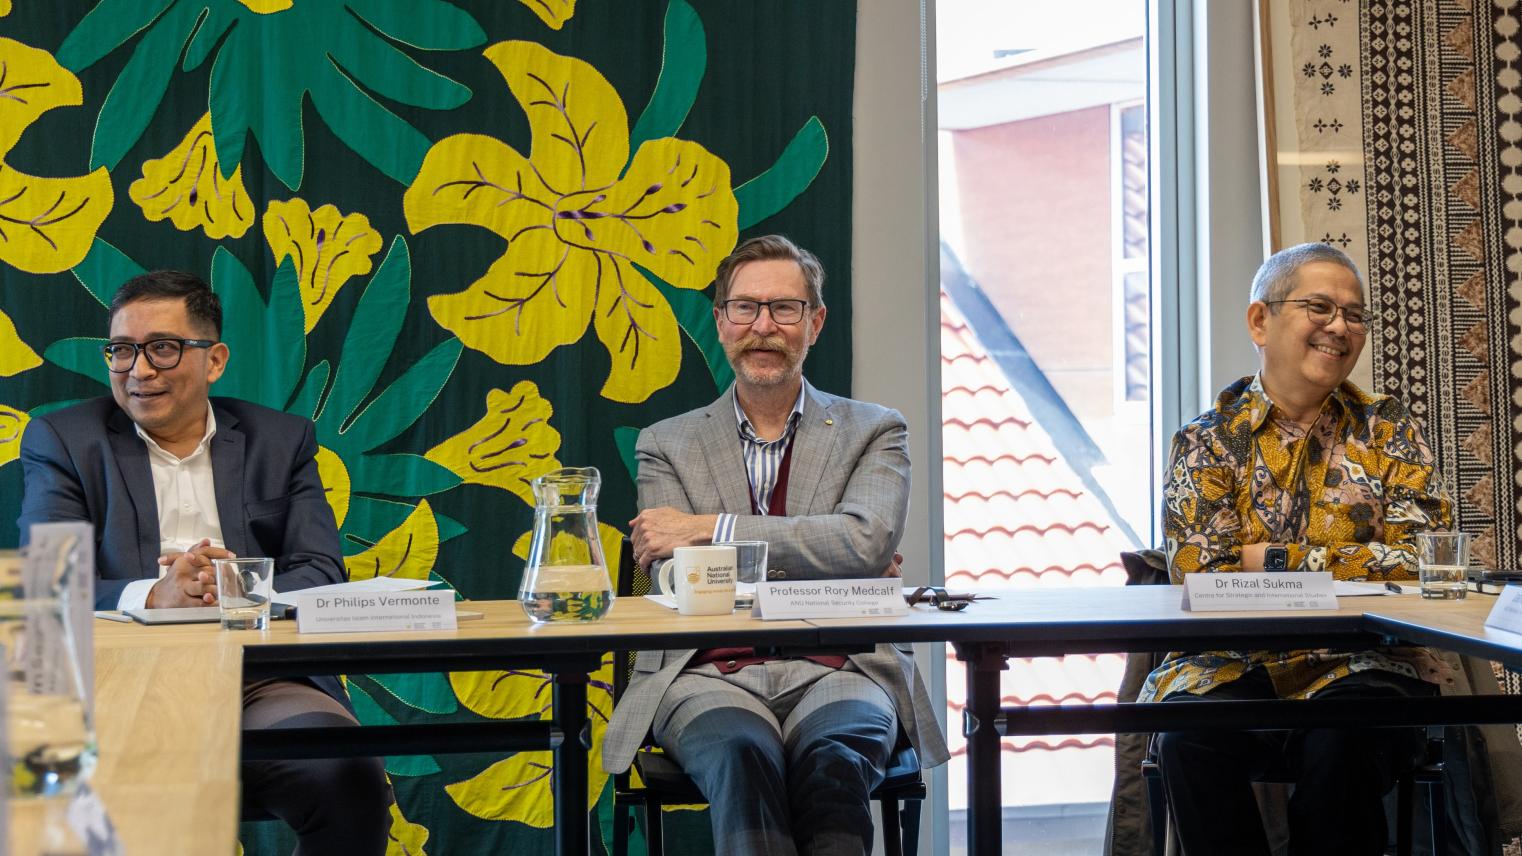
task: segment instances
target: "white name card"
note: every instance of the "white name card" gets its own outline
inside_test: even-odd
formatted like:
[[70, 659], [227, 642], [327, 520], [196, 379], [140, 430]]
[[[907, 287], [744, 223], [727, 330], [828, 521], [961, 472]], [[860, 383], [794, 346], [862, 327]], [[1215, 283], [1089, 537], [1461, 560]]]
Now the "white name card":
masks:
[[1332, 574], [1328, 572], [1224, 572], [1220, 573], [1193, 573], [1184, 575], [1183, 609], [1191, 611], [1319, 610], [1337, 610]]
[[453, 630], [457, 627], [455, 591], [447, 589], [436, 590], [353, 594], [320, 593], [316, 594], [291, 593], [297, 605], [297, 628], [299, 633], [335, 633], [344, 632]]
[[758, 582], [756, 589], [756, 599], [752, 615], [766, 620], [884, 616], [907, 614], [908, 608], [903, 596], [901, 578], [876, 578]]
[[1522, 585], [1505, 585], [1501, 591], [1496, 602], [1484, 623], [1486, 627], [1522, 634]]

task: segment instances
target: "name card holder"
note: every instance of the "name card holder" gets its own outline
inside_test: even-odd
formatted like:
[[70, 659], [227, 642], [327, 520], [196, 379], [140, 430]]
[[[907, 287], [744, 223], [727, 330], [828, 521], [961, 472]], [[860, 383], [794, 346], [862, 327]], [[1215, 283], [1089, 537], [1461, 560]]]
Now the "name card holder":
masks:
[[756, 599], [751, 615], [767, 620], [829, 618], [878, 617], [907, 614], [908, 607], [904, 599], [901, 578], [876, 578], [758, 582], [756, 589]]
[[1184, 575], [1184, 592], [1182, 608], [1187, 611], [1274, 611], [1297, 610], [1334, 610], [1338, 608], [1331, 572], [1222, 572], [1218, 573], [1193, 573]]
[[449, 589], [433, 589], [424, 591], [372, 592], [349, 594], [321, 593], [317, 594], [291, 593], [297, 605], [296, 619], [298, 633], [344, 633], [349, 632], [453, 630], [457, 628], [455, 592]]
[[1522, 585], [1510, 584], [1503, 587], [1495, 604], [1484, 622], [1485, 627], [1522, 634]]

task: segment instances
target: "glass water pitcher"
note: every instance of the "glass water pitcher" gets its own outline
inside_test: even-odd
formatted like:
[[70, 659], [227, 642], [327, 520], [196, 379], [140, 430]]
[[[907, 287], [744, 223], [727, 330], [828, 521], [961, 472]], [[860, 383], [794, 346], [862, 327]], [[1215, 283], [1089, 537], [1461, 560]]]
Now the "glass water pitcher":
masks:
[[527, 615], [534, 621], [594, 621], [602, 618], [613, 605], [612, 587], [600, 539], [595, 507], [600, 487], [600, 472], [595, 468], [558, 468], [531, 481], [536, 501], [531, 542], [518, 597]]

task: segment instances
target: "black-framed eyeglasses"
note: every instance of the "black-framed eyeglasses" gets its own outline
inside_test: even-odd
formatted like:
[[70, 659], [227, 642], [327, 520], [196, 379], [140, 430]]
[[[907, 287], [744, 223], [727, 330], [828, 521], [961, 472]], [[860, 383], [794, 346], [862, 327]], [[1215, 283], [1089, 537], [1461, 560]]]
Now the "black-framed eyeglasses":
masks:
[[109, 342], [102, 349], [109, 371], [116, 373], [125, 373], [132, 370], [140, 353], [144, 354], [152, 367], [159, 370], [174, 369], [181, 361], [185, 348], [208, 349], [217, 343], [213, 340], [165, 338], [142, 343], [126, 342]]
[[1360, 332], [1366, 329], [1368, 316], [1364, 308], [1344, 306], [1322, 298], [1300, 298], [1269, 301], [1263, 301], [1267, 305], [1294, 303], [1300, 304], [1306, 311], [1311, 321], [1320, 326], [1329, 326], [1340, 312], [1348, 327]]
[[767, 309], [774, 323], [781, 325], [791, 325], [800, 323], [810, 302], [800, 299], [780, 299], [768, 301], [760, 301], [745, 299], [729, 299], [721, 304], [724, 316], [731, 324], [750, 324], [758, 320], [762, 306]]

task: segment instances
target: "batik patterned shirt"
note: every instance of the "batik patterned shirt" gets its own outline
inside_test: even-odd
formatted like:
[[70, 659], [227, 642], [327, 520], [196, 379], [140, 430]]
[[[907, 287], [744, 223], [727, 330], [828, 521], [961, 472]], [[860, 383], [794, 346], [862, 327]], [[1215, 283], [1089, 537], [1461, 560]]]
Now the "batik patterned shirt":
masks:
[[[1174, 437], [1164, 493], [1164, 531], [1171, 578], [1178, 585], [1186, 573], [1240, 571], [1243, 544], [1284, 543], [1290, 571], [1330, 571], [1337, 580], [1396, 580], [1416, 578], [1415, 532], [1449, 527], [1452, 513], [1448, 500], [1435, 495], [1435, 461], [1419, 427], [1401, 403], [1389, 396], [1368, 394], [1345, 382], [1330, 395], [1308, 430], [1293, 422], [1269, 400], [1257, 375], [1236, 381], [1219, 395], [1216, 407], [1182, 428]], [[1155, 700], [1177, 691], [1200, 694], [1236, 679], [1254, 666], [1264, 666], [1281, 698], [1302, 698], [1355, 671], [1379, 669], [1436, 682], [1445, 675], [1441, 662], [1423, 649], [1409, 648], [1351, 653], [1326, 651], [1174, 653], [1150, 675], [1139, 700]]]

